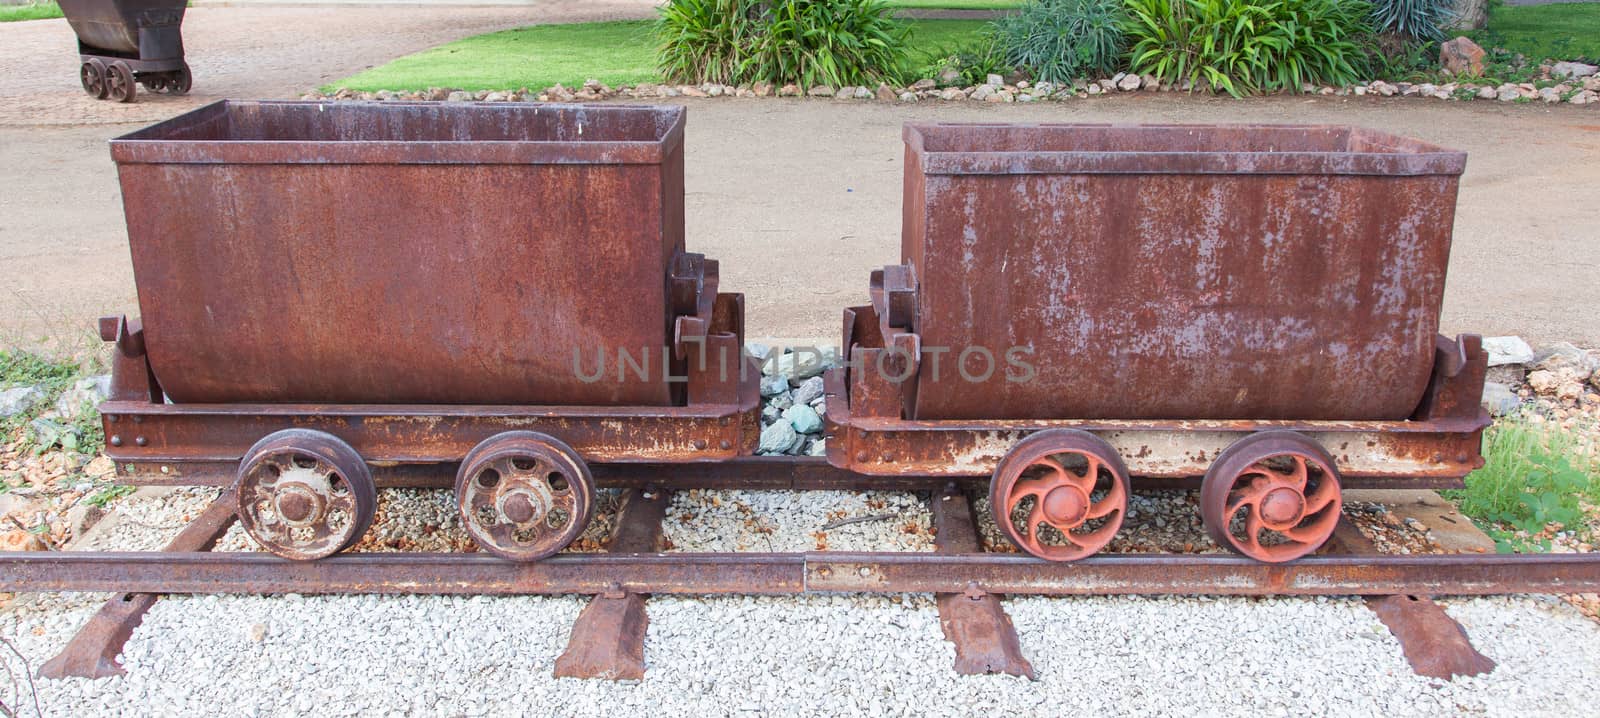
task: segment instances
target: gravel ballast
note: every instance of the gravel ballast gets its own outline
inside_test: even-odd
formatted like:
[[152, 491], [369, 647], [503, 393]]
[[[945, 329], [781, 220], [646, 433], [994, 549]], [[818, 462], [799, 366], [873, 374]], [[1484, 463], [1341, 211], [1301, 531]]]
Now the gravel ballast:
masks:
[[[1443, 602], [1498, 668], [1485, 676], [1444, 681], [1413, 675], [1395, 640], [1359, 599], [1134, 598], [1011, 598], [1005, 603], [1040, 681], [1004, 676], [957, 676], [931, 596], [663, 597], [650, 599], [645, 680], [627, 683], [552, 678], [552, 669], [584, 600], [578, 597], [262, 596], [167, 597], [156, 604], [125, 647], [126, 676], [102, 680], [36, 681], [45, 715], [300, 714], [590, 715], [625, 709], [657, 715], [969, 715], [999, 711], [1009, 715], [1374, 715], [1582, 715], [1600, 702], [1600, 627], [1560, 600], [1544, 597], [1466, 599]], [[673, 550], [770, 550], [815, 550], [821, 533], [832, 550], [929, 550], [928, 515], [916, 493], [698, 491], [675, 493], [664, 528]], [[15, 599], [0, 630], [27, 658], [30, 670], [57, 651], [97, 608], [99, 597], [45, 594]], [[166, 541], [185, 517], [197, 514], [214, 492], [196, 490], [123, 501], [98, 548], [148, 548]], [[452, 543], [448, 504], [423, 491], [383, 492], [390, 520], [374, 530], [373, 551], [436, 526], [419, 544]], [[1187, 499], [1180, 495], [1146, 505], [1178, 528]], [[11, 686], [0, 700], [32, 712], [25, 683]], [[894, 518], [844, 524], [823, 532], [829, 522], [885, 514]]]

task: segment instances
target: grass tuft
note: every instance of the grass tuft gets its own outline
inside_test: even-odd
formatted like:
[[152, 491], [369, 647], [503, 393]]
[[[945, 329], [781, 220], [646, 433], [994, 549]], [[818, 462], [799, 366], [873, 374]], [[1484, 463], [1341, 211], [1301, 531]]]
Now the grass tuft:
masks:
[[[1600, 503], [1600, 461], [1582, 453], [1575, 437], [1567, 432], [1520, 421], [1503, 421], [1487, 429], [1484, 436], [1485, 466], [1466, 477], [1464, 490], [1440, 492], [1457, 504], [1462, 513], [1474, 519], [1494, 537], [1502, 552], [1548, 549], [1549, 540], [1536, 538], [1554, 524], [1572, 532], [1585, 532], [1586, 508]], [[1533, 542], [1516, 537], [1517, 532], [1534, 537]]]

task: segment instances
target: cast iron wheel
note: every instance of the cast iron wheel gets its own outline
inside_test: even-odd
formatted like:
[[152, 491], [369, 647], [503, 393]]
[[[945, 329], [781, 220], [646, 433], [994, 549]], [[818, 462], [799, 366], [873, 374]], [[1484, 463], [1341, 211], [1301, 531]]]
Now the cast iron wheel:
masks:
[[104, 99], [107, 95], [107, 86], [106, 79], [107, 69], [104, 63], [97, 58], [92, 58], [82, 64], [80, 68], [80, 78], [83, 88], [88, 95], [97, 99]]
[[1080, 430], [1052, 429], [1033, 434], [1019, 442], [998, 464], [991, 480], [990, 501], [995, 521], [1008, 538], [1029, 554], [1052, 561], [1075, 561], [1092, 555], [1110, 542], [1124, 521], [1129, 493], [1129, 480], [1126, 467], [1114, 449], [1098, 436]]
[[162, 73], [155, 73], [153, 74], [146, 74], [138, 77], [138, 81], [145, 86], [146, 89], [153, 93], [162, 93], [166, 92], [168, 85], [168, 78], [166, 74]]
[[1211, 537], [1219, 544], [1260, 561], [1272, 563], [1291, 561], [1317, 550], [1332, 534], [1341, 514], [1341, 480], [1331, 456], [1316, 441], [1294, 431], [1269, 431], [1253, 434], [1234, 443], [1220, 454], [1203, 479], [1200, 502], [1203, 521]]
[[537, 561], [559, 552], [580, 535], [591, 517], [595, 489], [591, 471], [575, 450], [555, 438], [536, 432], [519, 431], [500, 433], [480, 443], [462, 461], [455, 484], [458, 506], [468, 533], [485, 550], [503, 558], [519, 561]]
[[106, 76], [106, 97], [114, 101], [124, 103], [133, 101], [136, 95], [137, 87], [132, 71], [127, 64], [121, 61], [115, 61], [107, 69]]
[[171, 94], [176, 95], [186, 94], [191, 89], [192, 83], [192, 76], [189, 68], [185, 62], [180, 70], [172, 72], [168, 77], [166, 83], [166, 91]]
[[369, 467], [349, 444], [330, 434], [306, 429], [290, 429], [272, 433], [255, 444], [242, 460], [235, 484], [240, 524], [257, 543], [273, 553], [292, 560], [311, 560], [326, 557], [354, 545], [372, 524], [376, 505], [376, 491]]

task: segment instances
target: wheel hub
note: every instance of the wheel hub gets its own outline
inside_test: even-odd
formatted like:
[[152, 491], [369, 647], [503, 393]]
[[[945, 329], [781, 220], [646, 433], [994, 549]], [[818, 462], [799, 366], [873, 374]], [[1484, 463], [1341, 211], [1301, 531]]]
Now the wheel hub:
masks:
[[1260, 509], [1262, 518], [1269, 528], [1278, 530], [1295, 525], [1301, 518], [1305, 505], [1304, 497], [1296, 490], [1286, 487], [1279, 487], [1271, 490], [1262, 498]]
[[535, 491], [525, 486], [519, 486], [502, 493], [498, 502], [498, 511], [513, 523], [521, 525], [532, 523], [543, 517], [548, 510], [549, 504]]
[[279, 515], [290, 525], [307, 525], [313, 523], [321, 516], [325, 503], [323, 497], [311, 487], [303, 483], [295, 482], [282, 485], [275, 494], [275, 507]]
[[1043, 511], [1046, 519], [1053, 525], [1064, 528], [1074, 527], [1082, 523], [1089, 507], [1088, 497], [1076, 486], [1067, 485], [1055, 487], [1047, 493], [1043, 500]]

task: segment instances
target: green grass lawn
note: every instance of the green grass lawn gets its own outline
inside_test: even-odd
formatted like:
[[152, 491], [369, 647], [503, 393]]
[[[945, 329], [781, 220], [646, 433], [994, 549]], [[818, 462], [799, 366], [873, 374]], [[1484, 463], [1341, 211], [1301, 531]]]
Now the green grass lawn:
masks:
[[64, 15], [55, 1], [51, 0], [46, 2], [34, 3], [22, 5], [0, 5], [0, 22], [5, 22], [60, 18]]
[[[560, 83], [572, 88], [591, 78], [612, 86], [660, 81], [655, 64], [655, 41], [651, 34], [652, 20], [561, 25], [541, 25], [475, 36], [410, 55], [325, 86], [324, 92], [345, 88], [360, 91], [415, 91], [437, 86], [471, 90], [515, 89], [525, 87], [538, 90]], [[911, 56], [918, 64], [926, 56], [941, 49], [953, 47], [975, 36], [987, 22], [978, 20], [912, 20]]]
[[1472, 34], [1474, 40], [1486, 47], [1497, 46], [1526, 56], [1533, 61], [1551, 58], [1565, 60], [1584, 58], [1593, 61], [1600, 59], [1600, 3], [1565, 3], [1535, 6], [1503, 6], [1491, 7], [1486, 29]]

